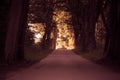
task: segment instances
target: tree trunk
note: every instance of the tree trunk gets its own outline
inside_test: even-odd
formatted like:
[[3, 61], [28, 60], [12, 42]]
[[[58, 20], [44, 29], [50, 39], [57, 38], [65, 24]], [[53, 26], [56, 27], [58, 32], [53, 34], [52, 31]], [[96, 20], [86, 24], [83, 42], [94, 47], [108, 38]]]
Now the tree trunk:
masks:
[[10, 11], [9, 14], [9, 18], [8, 25], [7, 34], [5, 48], [5, 57], [8, 62], [12, 62], [18, 59], [18, 58], [20, 59], [24, 59], [24, 54], [22, 50], [23, 50], [23, 37], [25, 29], [26, 23], [26, 19], [27, 15], [26, 17], [26, 12], [24, 8], [27, 8], [24, 6], [29, 6], [25, 3], [29, 0], [12, 0], [11, 3]]
[[[80, 47], [78, 48], [83, 51], [90, 50], [92, 50], [96, 48], [96, 44], [95, 33], [95, 28], [97, 20], [98, 17], [101, 10], [101, 7], [103, 0], [102, 1], [98, 0], [92, 0], [82, 1], [78, 0], [72, 1], [74, 0], [69, 0], [68, 3], [69, 9], [72, 15], [73, 16], [72, 21], [74, 27], [75, 39], [75, 45]], [[97, 3], [100, 2], [102, 3]], [[97, 5], [98, 4], [100, 5]], [[97, 10], [98, 9], [100, 10]]]
[[80, 42], [79, 44], [80, 36], [80, 26], [78, 20], [79, 20], [78, 16], [74, 15], [73, 15], [72, 19], [74, 20], [72, 21], [74, 26], [73, 29], [74, 29], [74, 33], [75, 43], [75, 47], [78, 48], [79, 48], [80, 44], [79, 46]]
[[82, 19], [81, 22], [82, 25], [80, 27], [80, 32], [81, 30], [80, 36], [81, 50], [86, 51], [91, 51], [95, 49], [96, 47], [95, 32], [96, 19], [97, 21], [96, 17], [97, 18], [96, 14], [97, 16], [96, 6], [97, 8], [96, 3], [96, 1], [95, 0], [93, 1], [88, 1], [90, 2], [86, 5], [83, 5], [82, 8], [82, 12], [80, 13], [82, 13], [80, 18]]
[[110, 17], [110, 24], [109, 22], [110, 26], [109, 25], [110, 29], [110, 32], [109, 30], [110, 34], [109, 37], [111, 38], [109, 39], [110, 41], [108, 45], [108, 50], [106, 58], [107, 58], [111, 59], [114, 63], [118, 64], [119, 63], [120, 65], [120, 40], [119, 36], [120, 32], [120, 27], [119, 29], [120, 25], [120, 22], [119, 24], [120, 18], [119, 6], [120, 4], [119, 5], [120, 1], [115, 0], [111, 0], [111, 5], [110, 10], [111, 8], [110, 12], [111, 10]]
[[0, 15], [0, 64], [3, 63], [1, 64], [5, 63], [5, 55], [4, 50], [5, 46], [5, 42], [7, 29], [7, 20], [8, 14], [9, 4], [10, 4], [8, 0], [5, 0], [1, 2], [0, 5], [0, 12], [1, 10]]
[[97, 15], [96, 4], [95, 0], [94, 1], [90, 1], [89, 6], [88, 10], [89, 9], [88, 11], [90, 12], [86, 15], [90, 14], [89, 15], [88, 23], [87, 27], [87, 31], [85, 31], [89, 33], [87, 33], [88, 37], [87, 35], [88, 39], [88, 48], [92, 50], [96, 48], [96, 44], [95, 35], [95, 28], [97, 20], [96, 17], [97, 19]]
[[17, 56], [18, 60], [24, 60], [24, 48], [25, 36], [27, 25], [27, 21], [28, 15], [27, 17], [28, 11], [28, 7], [29, 5], [28, 0], [24, 0], [22, 7], [23, 5], [22, 10], [20, 21], [21, 20], [19, 29], [18, 33], [19, 31], [18, 36], [19, 36], [18, 39], [18, 43], [17, 46], [18, 44], [17, 48], [18, 48], [17, 52]]
[[52, 30], [53, 30], [53, 20], [52, 22], [53, 18], [52, 20], [53, 12], [53, 1], [49, 1], [49, 0], [48, 1], [46, 0], [46, 6], [45, 4], [47, 14], [46, 15], [47, 18], [45, 20], [46, 27], [45, 28], [45, 33], [43, 37], [42, 44], [42, 49], [44, 49], [48, 48], [48, 50], [51, 46], [51, 38], [50, 38]]

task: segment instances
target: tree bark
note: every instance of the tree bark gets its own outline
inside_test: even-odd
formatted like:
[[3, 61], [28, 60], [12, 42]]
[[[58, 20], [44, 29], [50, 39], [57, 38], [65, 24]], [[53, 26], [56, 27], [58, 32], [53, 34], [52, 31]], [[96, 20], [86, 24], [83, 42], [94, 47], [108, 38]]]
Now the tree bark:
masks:
[[110, 32], [109, 30], [110, 34], [109, 37], [110, 37], [109, 41], [110, 41], [108, 45], [108, 49], [106, 58], [107, 58], [111, 59], [114, 63], [119, 64], [120, 64], [120, 37], [119, 39], [120, 30], [119, 25], [120, 27], [119, 19], [120, 21], [120, 16], [119, 12], [120, 14], [119, 10], [120, 6], [118, 5], [120, 5], [120, 1], [116, 0], [111, 0], [111, 4], [110, 9], [111, 13], [110, 14], [110, 24], [109, 22], [110, 26], [109, 25], [110, 29]]
[[49, 49], [51, 46], [51, 38], [50, 38], [52, 30], [53, 30], [53, 18], [52, 20], [53, 13], [53, 9], [54, 5], [53, 7], [53, 1], [46, 0], [46, 6], [45, 4], [47, 14], [46, 12], [46, 15], [47, 18], [45, 20], [45, 25], [46, 23], [45, 29], [45, 33], [43, 37], [42, 44], [42, 49]]
[[97, 5], [97, 1], [93, 0], [95, 1], [91, 1], [89, 0], [88, 4], [82, 6], [82, 11], [81, 9], [82, 12], [80, 13], [82, 13], [80, 18], [82, 19], [81, 22], [82, 25], [80, 27], [80, 32], [81, 30], [80, 36], [81, 50], [86, 51], [91, 51], [95, 49], [96, 47], [95, 32], [95, 28], [97, 20], [97, 9], [96, 11], [97, 6], [96, 3]]
[[5, 55], [6, 61], [11, 62], [12, 62], [18, 59], [18, 58], [20, 59], [24, 59], [24, 54], [22, 50], [23, 50], [23, 41], [22, 43], [23, 39], [23, 35], [25, 30], [26, 25], [25, 27], [26, 19], [26, 12], [24, 11], [25, 9], [23, 8], [27, 8], [24, 6], [27, 6], [26, 3], [28, 0], [12, 0], [11, 3], [11, 5], [9, 14], [9, 18], [8, 25], [7, 34], [5, 48]]
[[7, 20], [8, 14], [9, 4], [10, 4], [8, 0], [5, 0], [1, 2], [0, 5], [0, 12], [1, 10], [0, 15], [0, 64], [4, 64], [5, 62], [5, 55], [4, 50], [5, 46], [5, 42], [7, 29]]
[[95, 33], [95, 28], [97, 20], [96, 17], [97, 19], [97, 12], [96, 7], [97, 9], [96, 5], [97, 7], [96, 3], [98, 3], [94, 0], [95, 1], [90, 1], [89, 6], [88, 10], [89, 8], [88, 12], [89, 11], [88, 15], [89, 13], [89, 21], [87, 26], [88, 28], [87, 29], [88, 35], [87, 33], [88, 37], [88, 44], [89, 42], [88, 47], [90, 49], [95, 49], [96, 47]]

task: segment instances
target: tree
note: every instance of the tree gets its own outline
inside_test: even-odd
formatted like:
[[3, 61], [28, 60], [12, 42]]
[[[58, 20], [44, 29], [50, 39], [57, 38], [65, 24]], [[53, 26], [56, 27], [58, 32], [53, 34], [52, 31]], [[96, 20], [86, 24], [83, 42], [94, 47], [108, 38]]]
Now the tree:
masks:
[[96, 48], [95, 32], [95, 26], [99, 15], [101, 10], [101, 3], [98, 3], [101, 1], [97, 0], [85, 0], [87, 1], [79, 0], [74, 1], [72, 0], [68, 0], [68, 5], [70, 12], [71, 10], [72, 17], [73, 15], [72, 21], [74, 28], [75, 40], [75, 44], [77, 48], [78, 46], [81, 50], [85, 51], [88, 50], [92, 50]]
[[50, 45], [51, 41], [51, 37], [50, 39], [51, 33], [52, 31], [54, 26], [55, 26], [53, 22], [53, 9], [54, 7], [53, 0], [45, 0], [46, 5], [45, 3], [46, 18], [45, 21], [46, 25], [45, 29], [45, 33], [43, 37], [42, 44], [43, 44], [42, 47], [43, 49], [48, 48], [50, 48], [51, 44]]
[[111, 59], [113, 62], [118, 64], [119, 63], [120, 65], [120, 41], [119, 43], [120, 39], [119, 37], [120, 31], [120, 27], [119, 29], [120, 25], [120, 22], [119, 24], [120, 18], [120, 1], [118, 0], [110, 0], [110, 8], [109, 23], [109, 27], [110, 27], [108, 31], [109, 31], [109, 36], [108, 34], [109, 38], [109, 43], [107, 45], [107, 50], [105, 51], [107, 54], [106, 58]]
[[23, 44], [24, 40], [23, 42], [24, 38], [24, 35], [26, 27], [27, 19], [28, 0], [18, 0], [20, 1], [16, 0], [12, 0], [11, 3], [9, 15], [8, 20], [9, 18], [8, 22], [7, 35], [5, 43], [5, 57], [6, 61], [8, 61], [10, 63], [17, 60], [23, 60], [24, 58], [24, 54], [23, 50], [24, 50]]
[[[52, 18], [53, 18], [53, 13], [54, 3], [53, 2], [55, 1], [51, 0], [31, 0], [30, 3], [28, 17], [28, 21], [31, 23], [41, 23], [45, 24], [44, 29], [45, 27], [45, 32], [43, 36], [42, 43], [41, 41], [42, 47], [43, 49], [51, 47], [52, 44], [50, 44], [51, 42], [51, 37], [50, 39], [51, 33], [52, 32], [55, 28], [55, 24]], [[54, 26], [54, 29], [53, 28]]]
[[4, 47], [5, 43], [6, 35], [7, 29], [6, 31], [7, 27], [7, 24], [6, 26], [7, 22], [8, 12], [10, 2], [9, 4], [9, 0], [5, 0], [1, 2], [0, 5], [0, 63], [3, 63], [5, 60], [4, 49], [5, 45]]

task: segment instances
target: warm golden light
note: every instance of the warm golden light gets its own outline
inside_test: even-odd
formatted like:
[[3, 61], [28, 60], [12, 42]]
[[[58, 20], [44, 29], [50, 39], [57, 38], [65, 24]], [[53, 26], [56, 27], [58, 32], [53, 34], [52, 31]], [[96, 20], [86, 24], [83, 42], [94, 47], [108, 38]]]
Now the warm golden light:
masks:
[[38, 34], [35, 34], [35, 37], [39, 39], [40, 38], [42, 38], [42, 36], [39, 32]]
[[33, 32], [34, 36], [33, 40], [34, 38], [34, 43], [36, 44], [40, 42], [41, 42], [42, 39], [44, 34], [44, 24], [40, 23], [30, 23], [28, 24], [29, 28], [29, 29], [32, 33]]
[[69, 21], [71, 17], [71, 15], [69, 14], [70, 13], [62, 10], [57, 10], [57, 8], [54, 12], [55, 16], [54, 14], [53, 19], [57, 24], [57, 30], [58, 30], [56, 42], [56, 49], [64, 48], [67, 49], [74, 49], [74, 33], [72, 28], [71, 25], [70, 25], [65, 21]]

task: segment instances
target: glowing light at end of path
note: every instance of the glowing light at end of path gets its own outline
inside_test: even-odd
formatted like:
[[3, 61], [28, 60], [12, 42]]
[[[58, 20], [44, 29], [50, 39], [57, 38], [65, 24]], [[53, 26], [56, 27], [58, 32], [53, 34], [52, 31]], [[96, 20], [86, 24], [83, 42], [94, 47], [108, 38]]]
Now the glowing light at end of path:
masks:
[[57, 24], [57, 30], [58, 30], [56, 42], [56, 49], [64, 48], [65, 49], [70, 49], [68, 50], [73, 49], [74, 49], [74, 32], [72, 27], [70, 27], [72, 26], [65, 22], [67, 21], [65, 20], [69, 21], [71, 17], [71, 15], [69, 14], [70, 13], [62, 10], [55, 10], [54, 12], [55, 16], [54, 14], [53, 19]]

